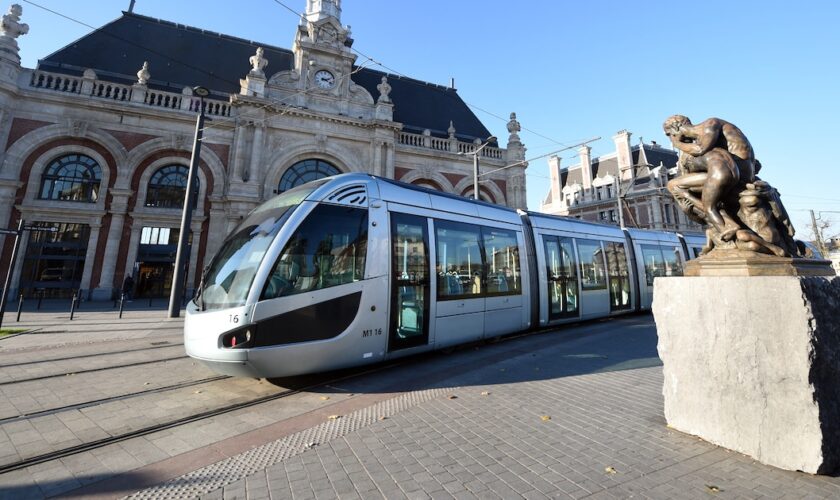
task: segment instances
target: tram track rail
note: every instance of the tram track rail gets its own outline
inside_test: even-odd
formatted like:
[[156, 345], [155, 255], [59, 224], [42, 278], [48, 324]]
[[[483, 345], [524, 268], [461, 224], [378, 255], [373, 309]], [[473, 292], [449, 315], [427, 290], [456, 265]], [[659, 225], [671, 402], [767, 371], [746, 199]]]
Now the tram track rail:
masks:
[[160, 393], [228, 379], [232, 377], [222, 375], [190, 381], [143, 390], [121, 395], [102, 398], [94, 400], [41, 410], [10, 417], [0, 418], [0, 425], [22, 420], [25, 419], [33, 419], [72, 410], [79, 410], [113, 402], [126, 400], [146, 395]]
[[336, 377], [329, 380], [317, 382], [293, 389], [284, 390], [277, 393], [259, 397], [251, 400], [222, 406], [165, 422], [144, 427], [139, 429], [38, 455], [5, 465], [0, 465], [0, 474], [7, 473], [111, 445], [188, 424], [288, 397], [318, 388], [355, 378], [394, 368], [411, 361], [411, 358], [361, 371]]
[[152, 350], [183, 346], [183, 343], [171, 343], [166, 341], [155, 346], [156, 342], [152, 342], [150, 347], [143, 347], [132, 349], [127, 349], [119, 351], [113, 351], [62, 357], [56, 358], [49, 358], [31, 361], [18, 362], [14, 363], [0, 364], [0, 369], [47, 363], [73, 360], [130, 353]]
[[94, 368], [40, 376], [23, 379], [0, 382], [0, 386], [5, 386], [49, 379], [103, 371], [151, 364], [190, 358], [185, 355], [180, 356], [135, 362], [126, 364], [111, 366]]
[[[148, 426], [121, 434], [38, 455], [5, 465], [0, 465], [0, 474], [7, 473], [92, 450], [196, 422], [217, 416], [292, 396], [321, 387], [333, 387], [334, 384], [415, 363], [421, 362], [436, 351], [432, 351], [404, 358], [400, 358], [392, 362], [374, 366], [365, 370], [344, 375], [264, 396], [247, 401], [227, 405], [161, 423]], [[450, 350], [443, 351], [444, 354], [462, 350], [472, 349], [476, 344], [493, 344], [504, 343], [528, 337], [535, 337], [556, 331], [558, 327], [548, 327], [535, 330], [527, 331], [466, 344], [455, 346]], [[586, 323], [596, 325], [596, 330], [607, 328], [609, 319], [599, 319], [571, 323], [562, 327], [567, 328], [576, 327]], [[586, 331], [565, 336], [569, 340], [590, 336], [592, 331]], [[526, 348], [522, 353], [529, 352]]]

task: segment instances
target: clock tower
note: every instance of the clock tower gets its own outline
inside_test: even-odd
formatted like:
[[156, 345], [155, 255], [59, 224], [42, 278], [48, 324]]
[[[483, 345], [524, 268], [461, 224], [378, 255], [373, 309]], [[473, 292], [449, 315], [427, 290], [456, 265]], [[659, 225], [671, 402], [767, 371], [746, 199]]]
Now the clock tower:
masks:
[[350, 28], [343, 26], [340, 21], [340, 0], [308, 0], [306, 12], [297, 30], [293, 47], [295, 60], [294, 69], [300, 76], [299, 88], [319, 94], [342, 98], [348, 95], [351, 83], [350, 76], [356, 57], [351, 50]]

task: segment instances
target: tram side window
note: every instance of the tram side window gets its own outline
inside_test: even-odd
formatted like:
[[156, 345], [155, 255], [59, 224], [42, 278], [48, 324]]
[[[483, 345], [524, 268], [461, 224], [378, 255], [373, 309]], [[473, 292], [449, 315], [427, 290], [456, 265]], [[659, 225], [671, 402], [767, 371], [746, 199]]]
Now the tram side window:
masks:
[[481, 227], [484, 248], [487, 259], [487, 293], [501, 295], [521, 293], [521, 279], [519, 255], [519, 249], [515, 232], [502, 229]]
[[468, 298], [481, 295], [484, 291], [482, 284], [482, 271], [483, 263], [480, 245], [481, 239], [481, 231], [479, 227], [466, 224], [446, 221], [435, 221], [437, 255], [436, 270], [438, 280], [437, 293], [438, 299]]
[[367, 244], [367, 210], [361, 209], [323, 204], [316, 207], [291, 237], [277, 261], [264, 290], [262, 298], [268, 299], [308, 292], [354, 282], [362, 279], [364, 274]]
[[631, 291], [629, 274], [624, 243], [609, 242], [605, 244], [607, 258], [609, 279], [610, 301], [611, 310], [621, 310], [630, 308], [631, 302]]
[[682, 258], [679, 246], [662, 246], [663, 256], [664, 256], [666, 276], [683, 276]]
[[578, 239], [577, 242], [581, 268], [583, 290], [597, 290], [606, 288], [606, 276], [603, 250], [599, 241], [591, 240]]

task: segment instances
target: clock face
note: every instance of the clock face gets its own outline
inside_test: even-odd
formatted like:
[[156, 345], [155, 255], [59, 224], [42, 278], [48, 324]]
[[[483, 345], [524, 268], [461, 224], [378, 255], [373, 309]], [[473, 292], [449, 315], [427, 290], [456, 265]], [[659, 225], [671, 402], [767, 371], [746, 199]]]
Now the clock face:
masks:
[[315, 73], [314, 78], [315, 85], [323, 89], [328, 89], [332, 88], [335, 84], [335, 76], [330, 72], [326, 70], [320, 70]]

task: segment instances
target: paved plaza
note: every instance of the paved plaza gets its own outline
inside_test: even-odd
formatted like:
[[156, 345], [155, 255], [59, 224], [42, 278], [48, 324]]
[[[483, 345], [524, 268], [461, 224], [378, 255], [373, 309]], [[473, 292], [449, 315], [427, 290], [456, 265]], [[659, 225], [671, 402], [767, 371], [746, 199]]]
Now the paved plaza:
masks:
[[[651, 315], [634, 315], [625, 318], [585, 323], [561, 329], [419, 357], [397, 366], [376, 370], [283, 399], [177, 428], [0, 475], [0, 498], [36, 498], [53, 495], [77, 498], [497, 498], [826, 498], [840, 497], [840, 478], [777, 470], [666, 427], [662, 407], [662, 376]], [[0, 340], [0, 394], [7, 423], [0, 428], [4, 456], [14, 447], [12, 461], [26, 457], [26, 443], [16, 448], [21, 436], [14, 430], [14, 415], [116, 395], [120, 385], [110, 378], [102, 352], [133, 349], [125, 374], [138, 380], [121, 380], [125, 392], [177, 382], [200, 381], [214, 375], [189, 359], [178, 359], [180, 320], [164, 320], [165, 310], [135, 308], [116, 321], [113, 311], [102, 305], [83, 309], [71, 323], [67, 313], [57, 310], [26, 314], [22, 325], [40, 332]], [[167, 412], [188, 414], [205, 405], [255, 397], [277, 388], [263, 381], [228, 379], [191, 387], [168, 398], [163, 391], [143, 400], [150, 418], [166, 418]], [[126, 398], [116, 406], [92, 406], [48, 415], [65, 424], [92, 415], [90, 428], [69, 426], [70, 432], [114, 434], [131, 426], [131, 417], [145, 412]], [[48, 449], [51, 426], [32, 425], [28, 441]], [[161, 356], [172, 369], [149, 373], [148, 357]], [[63, 392], [48, 374], [90, 368], [94, 370], [61, 379]], [[61, 351], [89, 358], [62, 359]], [[56, 359], [50, 363], [34, 363], [40, 358]]]

